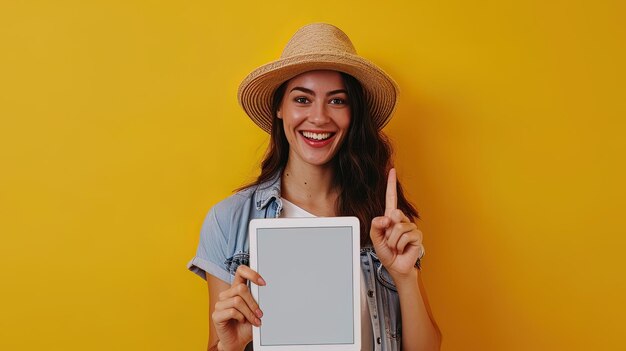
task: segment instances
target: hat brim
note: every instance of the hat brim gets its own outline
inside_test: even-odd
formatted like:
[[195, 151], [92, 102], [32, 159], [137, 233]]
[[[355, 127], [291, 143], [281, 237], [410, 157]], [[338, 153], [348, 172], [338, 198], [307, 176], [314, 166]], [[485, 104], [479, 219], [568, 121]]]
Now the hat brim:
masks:
[[239, 87], [238, 98], [240, 104], [248, 116], [263, 130], [270, 133], [273, 120], [271, 109], [273, 95], [276, 89], [284, 82], [302, 73], [314, 70], [333, 70], [349, 74], [358, 80], [363, 87], [366, 101], [371, 117], [379, 130], [387, 124], [396, 108], [398, 96], [398, 86], [392, 78], [376, 65], [359, 56], [348, 54], [321, 53], [298, 55], [273, 61], [254, 70], [243, 80]]

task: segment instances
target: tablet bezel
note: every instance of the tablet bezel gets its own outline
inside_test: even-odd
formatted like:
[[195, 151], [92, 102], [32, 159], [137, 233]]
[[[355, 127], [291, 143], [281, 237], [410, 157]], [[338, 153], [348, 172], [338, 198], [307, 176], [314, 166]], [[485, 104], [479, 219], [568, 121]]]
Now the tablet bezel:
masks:
[[[333, 344], [299, 345], [290, 344], [282, 345], [266, 345], [264, 346], [260, 344], [260, 328], [253, 325], [253, 345], [255, 351], [283, 351], [287, 350], [300, 351], [308, 350], [313, 351], [360, 351], [361, 347], [361, 317], [360, 313], [361, 309], [360, 276], [360, 227], [358, 218], [354, 217], [313, 217], [309, 218], [285, 218], [255, 219], [251, 220], [249, 227], [250, 251], [250, 266], [253, 270], [257, 270], [258, 257], [257, 246], [257, 229], [285, 228], [312, 228], [335, 227], [351, 227], [352, 231], [353, 305], [353, 318], [354, 322], [353, 327], [354, 338], [353, 343], [345, 344]], [[255, 300], [258, 301], [258, 291], [259, 287], [255, 284], [250, 284], [250, 289]]]

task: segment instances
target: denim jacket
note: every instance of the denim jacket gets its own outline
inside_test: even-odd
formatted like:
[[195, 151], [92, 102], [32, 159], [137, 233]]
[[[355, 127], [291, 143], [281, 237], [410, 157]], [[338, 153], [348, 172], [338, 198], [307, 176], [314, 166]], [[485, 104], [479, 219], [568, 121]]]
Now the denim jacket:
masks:
[[[280, 173], [266, 182], [241, 191], [216, 204], [208, 213], [202, 226], [199, 244], [196, 255], [188, 264], [188, 269], [205, 279], [207, 273], [231, 284], [238, 266], [249, 264], [249, 251], [248, 228], [249, 220], [257, 218], [278, 218], [282, 209], [280, 194]], [[360, 249], [360, 260], [365, 279], [365, 285], [368, 307], [373, 328], [374, 350], [389, 351], [401, 350], [401, 319], [399, 297], [391, 276], [379, 261], [373, 248], [365, 247]], [[251, 343], [245, 350], [252, 350]]]

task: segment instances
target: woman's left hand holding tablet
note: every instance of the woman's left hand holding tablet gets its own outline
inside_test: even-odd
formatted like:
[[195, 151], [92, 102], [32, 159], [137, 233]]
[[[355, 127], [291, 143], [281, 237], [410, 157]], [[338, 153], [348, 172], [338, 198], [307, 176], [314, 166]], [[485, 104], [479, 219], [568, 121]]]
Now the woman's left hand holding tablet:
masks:
[[415, 264], [423, 251], [422, 242], [422, 233], [417, 227], [401, 210], [397, 209], [397, 196], [396, 171], [392, 168], [389, 173], [388, 177], [386, 195], [386, 207], [384, 216], [376, 217], [372, 220], [370, 232], [370, 236], [377, 255], [381, 262], [389, 272], [394, 280], [398, 280], [416, 274]]
[[226, 351], [235, 350], [241, 351], [252, 339], [252, 325], [257, 326], [261, 326], [261, 321], [262, 313], [257, 303], [254, 299], [247, 285], [247, 280], [262, 287], [266, 283], [257, 272], [244, 265], [240, 265], [237, 269], [236, 273], [230, 288], [220, 293], [212, 317], [216, 330], [219, 341], [217, 349]]

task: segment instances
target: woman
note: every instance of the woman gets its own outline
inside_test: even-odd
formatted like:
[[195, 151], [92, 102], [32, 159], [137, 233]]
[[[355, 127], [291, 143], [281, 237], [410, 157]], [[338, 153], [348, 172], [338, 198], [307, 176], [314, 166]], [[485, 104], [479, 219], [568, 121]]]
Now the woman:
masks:
[[418, 217], [416, 211], [405, 198], [391, 163], [391, 150], [380, 129], [388, 122], [396, 106], [397, 90], [395, 82], [377, 66], [357, 55], [348, 37], [333, 25], [317, 23], [302, 27], [289, 41], [280, 59], [256, 69], [242, 82], [239, 91], [239, 101], [250, 118], [272, 137], [257, 180], [213, 207], [205, 219], [197, 253], [188, 268], [208, 280], [211, 322], [208, 348], [220, 350], [251, 350], [252, 325], [260, 326], [263, 314], [247, 287], [247, 282], [265, 286], [263, 278], [248, 267], [248, 222], [254, 218], [318, 216], [357, 216], [361, 221], [362, 337], [363, 350], [439, 350], [441, 336], [430, 312], [419, 274], [419, 261], [423, 255], [422, 234], [412, 221]]

